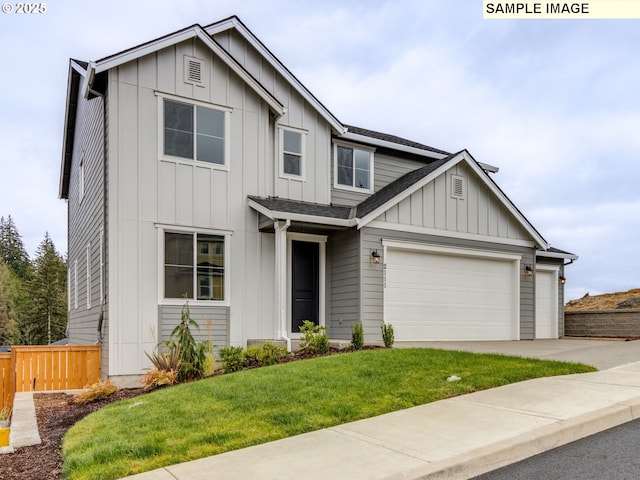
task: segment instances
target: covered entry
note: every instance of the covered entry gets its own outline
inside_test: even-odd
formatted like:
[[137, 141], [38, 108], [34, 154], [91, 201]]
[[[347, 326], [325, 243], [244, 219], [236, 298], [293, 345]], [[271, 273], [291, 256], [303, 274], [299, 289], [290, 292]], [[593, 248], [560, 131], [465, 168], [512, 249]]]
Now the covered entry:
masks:
[[457, 340], [519, 340], [519, 255], [487, 251], [396, 242], [382, 242], [385, 246], [384, 320], [394, 326], [396, 341]]

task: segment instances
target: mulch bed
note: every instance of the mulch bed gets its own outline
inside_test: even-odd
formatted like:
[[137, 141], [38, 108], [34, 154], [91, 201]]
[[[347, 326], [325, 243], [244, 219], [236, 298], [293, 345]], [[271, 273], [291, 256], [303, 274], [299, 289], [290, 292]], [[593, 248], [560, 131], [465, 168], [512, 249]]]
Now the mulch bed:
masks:
[[103, 400], [84, 405], [73, 403], [73, 396], [62, 393], [35, 394], [34, 399], [39, 432], [42, 441], [40, 445], [18, 448], [13, 453], [0, 455], [0, 480], [24, 480], [28, 479], [47, 480], [55, 480], [62, 479], [62, 460], [61, 449], [62, 439], [67, 430], [79, 420], [87, 415], [112, 402], [133, 397], [143, 393], [143, 389], [122, 389]]

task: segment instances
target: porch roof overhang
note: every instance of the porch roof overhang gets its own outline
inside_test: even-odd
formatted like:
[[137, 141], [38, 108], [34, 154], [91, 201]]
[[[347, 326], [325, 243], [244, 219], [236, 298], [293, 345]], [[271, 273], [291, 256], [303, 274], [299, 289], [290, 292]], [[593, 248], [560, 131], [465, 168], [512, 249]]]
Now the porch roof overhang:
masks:
[[356, 226], [356, 221], [353, 208], [344, 206], [327, 205], [308, 202], [270, 197], [248, 196], [248, 206], [268, 218], [274, 221], [279, 220], [289, 220], [295, 222], [302, 222], [312, 224], [348, 228]]

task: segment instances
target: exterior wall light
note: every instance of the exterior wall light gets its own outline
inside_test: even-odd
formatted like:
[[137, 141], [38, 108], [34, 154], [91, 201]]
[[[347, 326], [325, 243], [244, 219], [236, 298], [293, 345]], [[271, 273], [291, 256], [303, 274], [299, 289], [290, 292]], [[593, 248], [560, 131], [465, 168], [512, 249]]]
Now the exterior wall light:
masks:
[[381, 256], [380, 255], [377, 251], [378, 250], [372, 250], [370, 257], [370, 263], [375, 264], [379, 264]]
[[566, 279], [563, 275], [559, 276], [559, 283], [563, 285], [566, 283]]
[[530, 265], [526, 265], [525, 268], [525, 276], [531, 277], [532, 275], [533, 277], [533, 269]]

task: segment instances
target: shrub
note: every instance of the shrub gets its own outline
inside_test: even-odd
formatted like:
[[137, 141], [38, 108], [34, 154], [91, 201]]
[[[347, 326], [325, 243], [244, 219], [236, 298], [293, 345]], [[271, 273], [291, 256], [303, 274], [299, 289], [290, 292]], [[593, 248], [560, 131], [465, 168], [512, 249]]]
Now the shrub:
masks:
[[383, 323], [381, 326], [382, 336], [385, 347], [389, 348], [393, 345], [394, 341], [394, 334], [393, 327], [391, 324]]
[[263, 345], [258, 348], [257, 359], [259, 366], [266, 366], [273, 365], [279, 363], [290, 355], [286, 347], [280, 346], [275, 345], [269, 342], [265, 342]]
[[219, 353], [224, 373], [229, 373], [241, 370], [245, 368], [246, 360], [246, 355], [244, 349], [241, 347], [236, 347], [230, 346], [219, 349]]
[[164, 370], [152, 369], [140, 380], [143, 385], [144, 390], [149, 390], [169, 385], [173, 385], [177, 383], [177, 370], [168, 369]]
[[307, 353], [314, 354], [325, 354], [329, 352], [329, 341], [326, 332], [326, 327], [315, 324], [309, 320], [305, 320], [300, 328], [302, 335], [301, 350]]
[[119, 390], [119, 388], [108, 379], [106, 380], [101, 380], [91, 385], [87, 386], [83, 392], [74, 395], [73, 400], [75, 403], [84, 404], [95, 402], [106, 398]]
[[363, 348], [364, 342], [364, 336], [362, 323], [358, 322], [352, 328], [352, 338], [351, 345], [354, 350], [359, 350]]
[[152, 353], [151, 355], [145, 352], [145, 354], [151, 362], [156, 370], [161, 371], [173, 370], [178, 371], [181, 364], [181, 355], [178, 348], [172, 348], [168, 352], [162, 351]]
[[177, 371], [177, 380], [181, 381], [203, 378], [207, 362], [207, 356], [211, 354], [213, 347], [210, 341], [200, 342], [196, 342], [191, 332], [191, 328], [199, 329], [198, 323], [191, 318], [188, 303], [185, 298], [185, 304], [182, 310], [180, 323], [175, 327], [171, 333], [171, 339], [166, 344], [170, 352], [178, 352], [180, 359], [180, 365]]

